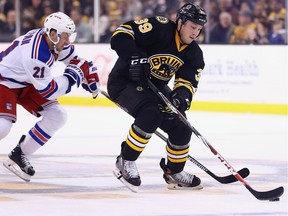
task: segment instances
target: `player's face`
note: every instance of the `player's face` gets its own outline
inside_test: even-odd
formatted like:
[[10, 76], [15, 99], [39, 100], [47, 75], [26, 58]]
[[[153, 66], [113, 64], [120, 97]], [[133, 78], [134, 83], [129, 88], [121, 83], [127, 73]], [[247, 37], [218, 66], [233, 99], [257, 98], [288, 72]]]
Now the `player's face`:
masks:
[[66, 46], [70, 44], [70, 35], [67, 33], [64, 32], [60, 35], [58, 35], [59, 39], [59, 41], [56, 45], [57, 52], [58, 51], [62, 51], [65, 45]]
[[182, 43], [185, 44], [190, 44], [199, 34], [203, 27], [203, 26], [200, 25], [193, 22], [189, 20], [188, 20], [183, 24], [181, 30], [179, 25], [178, 27], [179, 29], [177, 30], [180, 30], [180, 38]]

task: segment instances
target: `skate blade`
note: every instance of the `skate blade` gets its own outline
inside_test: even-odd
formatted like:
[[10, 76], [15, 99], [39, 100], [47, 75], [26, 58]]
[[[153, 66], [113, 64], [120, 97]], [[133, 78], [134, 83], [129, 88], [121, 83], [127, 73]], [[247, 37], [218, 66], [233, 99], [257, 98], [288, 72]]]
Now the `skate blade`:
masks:
[[114, 176], [119, 180], [130, 190], [135, 193], [137, 193], [139, 189], [139, 187], [137, 186], [135, 186], [126, 181], [123, 177], [119, 169], [115, 169], [113, 172]]
[[13, 173], [17, 176], [23, 180], [27, 182], [30, 182], [31, 178], [31, 176], [22, 171], [15, 162], [8, 158], [8, 160], [4, 162], [3, 161], [3, 166]]
[[184, 187], [178, 184], [174, 184], [170, 183], [172, 184], [167, 184], [167, 188], [170, 190], [199, 190], [203, 189], [203, 186], [200, 184], [194, 187]]

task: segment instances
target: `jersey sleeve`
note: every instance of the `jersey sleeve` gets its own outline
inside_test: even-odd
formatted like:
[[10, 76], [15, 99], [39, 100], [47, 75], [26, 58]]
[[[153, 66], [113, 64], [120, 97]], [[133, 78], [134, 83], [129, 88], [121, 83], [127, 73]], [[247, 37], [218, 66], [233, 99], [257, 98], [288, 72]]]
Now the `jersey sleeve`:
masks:
[[203, 53], [199, 46], [195, 43], [194, 42], [190, 45], [193, 46], [193, 53], [191, 50], [187, 55], [187, 59], [186, 59], [184, 64], [177, 72], [175, 76], [174, 89], [178, 89], [180, 91], [184, 92], [184, 94], [189, 97], [191, 102], [193, 96], [196, 92], [198, 88], [198, 84], [203, 70], [205, 65], [203, 57]]
[[69, 63], [71, 59], [76, 58], [78, 55], [75, 49], [75, 46], [73, 44], [69, 44], [69, 45], [64, 47], [63, 49], [59, 54], [58, 60], [62, 62], [66, 65], [68, 65], [68, 63]]
[[44, 63], [38, 60], [32, 59], [28, 59], [30, 60], [25, 60], [23, 63], [27, 76], [29, 80], [42, 96], [50, 100], [53, 100], [65, 94], [69, 86], [68, 80], [67, 78], [63, 76], [58, 76], [63, 78], [57, 78], [52, 77], [51, 71], [47, 64]]

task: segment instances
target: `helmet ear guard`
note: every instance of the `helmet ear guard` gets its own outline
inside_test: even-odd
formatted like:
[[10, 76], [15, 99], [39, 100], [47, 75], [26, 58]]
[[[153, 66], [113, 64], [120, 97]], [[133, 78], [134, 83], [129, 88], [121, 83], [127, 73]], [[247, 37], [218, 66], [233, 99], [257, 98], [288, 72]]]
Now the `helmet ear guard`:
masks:
[[205, 10], [198, 5], [197, 5], [190, 3], [186, 3], [178, 10], [176, 18], [176, 22], [180, 19], [181, 19], [183, 24], [188, 20], [200, 25], [203, 26], [207, 23], [207, 16]]

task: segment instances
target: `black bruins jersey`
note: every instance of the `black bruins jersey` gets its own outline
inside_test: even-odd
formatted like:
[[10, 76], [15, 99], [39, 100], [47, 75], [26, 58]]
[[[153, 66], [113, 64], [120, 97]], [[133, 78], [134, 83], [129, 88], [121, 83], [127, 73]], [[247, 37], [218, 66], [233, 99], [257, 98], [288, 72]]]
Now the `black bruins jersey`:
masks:
[[150, 69], [150, 76], [153, 83], [158, 87], [169, 84], [168, 83], [175, 74], [174, 89], [181, 88], [188, 90], [191, 101], [193, 95], [197, 89], [200, 76], [204, 67], [204, 63], [202, 51], [195, 41], [188, 45], [181, 45], [179, 36], [176, 30], [176, 24], [164, 17], [157, 16], [152, 18], [147, 18], [140, 20], [126, 22], [116, 29], [111, 39], [111, 48], [115, 50], [119, 56], [117, 61], [109, 76], [110, 82], [117, 86], [116, 82], [120, 85], [127, 81], [130, 62], [130, 57], [134, 54], [145, 53], [146, 57], [149, 57]]

